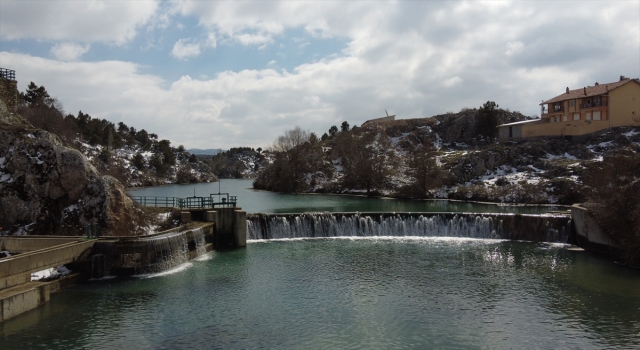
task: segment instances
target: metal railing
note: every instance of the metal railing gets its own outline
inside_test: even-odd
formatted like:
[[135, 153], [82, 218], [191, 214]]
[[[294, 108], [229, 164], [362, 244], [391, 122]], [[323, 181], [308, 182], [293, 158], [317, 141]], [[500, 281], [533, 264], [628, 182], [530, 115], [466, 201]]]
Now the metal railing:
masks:
[[607, 101], [599, 101], [601, 102], [597, 102], [580, 104], [580, 109], [586, 109], [593, 108], [604, 107], [608, 106]]
[[227, 193], [218, 193], [216, 194], [212, 194], [208, 197], [200, 197], [196, 196], [183, 198], [171, 197], [136, 196], [130, 196], [134, 201], [143, 206], [156, 207], [163, 207], [170, 208], [177, 207], [181, 209], [197, 209], [204, 208], [227, 207], [235, 207], [237, 203], [237, 196], [231, 196]]
[[138, 203], [143, 206], [158, 207], [169, 207], [171, 208], [176, 206], [177, 202], [175, 197], [162, 197], [140, 196], [131, 196], [132, 199]]
[[0, 68], [0, 77], [1, 77], [8, 80], [15, 80], [15, 72], [16, 71], [3, 68]]
[[193, 197], [181, 198], [177, 198], [178, 207], [181, 209], [187, 209], [208, 208], [212, 208], [213, 206], [211, 198], [207, 197], [197, 197]]
[[210, 194], [210, 198], [211, 198], [213, 204], [216, 205], [227, 207], [228, 206], [235, 206], [237, 202], [237, 198], [236, 196], [232, 196], [231, 197], [229, 193], [218, 193], [214, 194]]
[[86, 226], [86, 232], [87, 238], [91, 239], [94, 238], [99, 238], [100, 236], [100, 227], [98, 223], [91, 223]]

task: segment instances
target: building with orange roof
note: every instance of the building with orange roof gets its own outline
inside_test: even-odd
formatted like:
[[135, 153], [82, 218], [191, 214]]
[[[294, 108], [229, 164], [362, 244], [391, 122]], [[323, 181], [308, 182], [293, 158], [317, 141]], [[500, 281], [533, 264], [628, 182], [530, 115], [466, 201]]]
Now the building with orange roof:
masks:
[[579, 139], [603, 132], [613, 127], [626, 126], [640, 126], [640, 80], [628, 78], [621, 76], [619, 81], [605, 84], [594, 83], [595, 85], [572, 90], [567, 87], [566, 92], [541, 103], [541, 118], [527, 121], [498, 125], [500, 141], [515, 140], [526, 138], [555, 136]]

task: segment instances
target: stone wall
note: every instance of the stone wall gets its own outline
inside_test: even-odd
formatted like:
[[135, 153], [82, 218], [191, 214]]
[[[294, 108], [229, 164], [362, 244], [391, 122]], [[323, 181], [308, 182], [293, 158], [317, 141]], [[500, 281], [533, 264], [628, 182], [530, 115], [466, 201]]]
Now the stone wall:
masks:
[[622, 251], [613, 241], [610, 236], [604, 233], [598, 225], [588, 209], [579, 204], [574, 204], [571, 209], [571, 213], [576, 231], [576, 235], [577, 245], [586, 250], [597, 252], [614, 257], [618, 257], [622, 255]]
[[13, 80], [9, 80], [4, 78], [0, 78], [0, 99], [3, 101], [9, 112], [13, 113], [17, 112], [18, 100], [18, 96], [17, 81]]

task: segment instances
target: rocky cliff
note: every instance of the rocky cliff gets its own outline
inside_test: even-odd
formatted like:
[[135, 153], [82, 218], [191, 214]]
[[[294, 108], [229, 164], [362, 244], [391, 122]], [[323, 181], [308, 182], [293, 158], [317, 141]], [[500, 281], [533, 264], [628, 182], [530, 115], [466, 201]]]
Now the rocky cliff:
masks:
[[90, 162], [79, 151], [64, 146], [57, 136], [46, 131], [35, 129], [18, 114], [9, 112], [0, 100], [0, 218], [1, 234], [45, 234], [78, 235], [84, 234], [86, 226], [92, 222], [100, 225], [102, 235], [131, 235], [142, 231], [146, 225], [143, 213], [126, 194], [123, 186], [111, 176], [102, 176]]

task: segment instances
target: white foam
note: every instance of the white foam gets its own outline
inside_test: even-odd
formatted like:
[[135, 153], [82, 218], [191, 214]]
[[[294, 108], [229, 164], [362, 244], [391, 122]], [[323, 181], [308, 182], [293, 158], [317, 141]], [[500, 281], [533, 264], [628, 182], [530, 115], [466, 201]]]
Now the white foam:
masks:
[[142, 279], [158, 277], [174, 274], [184, 271], [193, 266], [193, 263], [189, 262], [179, 265], [172, 269], [156, 273], [144, 274], [134, 275], [131, 277], [144, 278]]
[[213, 251], [211, 251], [201, 255], [191, 260], [194, 261], [207, 261], [213, 259], [214, 255], [215, 257], [215, 252]]
[[[510, 240], [506, 239], [480, 238], [454, 237], [431, 237], [409, 236], [400, 237], [396, 236], [371, 236], [367, 237], [361, 236], [343, 236], [339, 237], [306, 237], [286, 238], [264, 239], [251, 239], [247, 240], [247, 243], [255, 244], [264, 243], [287, 242], [322, 240], [344, 240], [357, 241], [361, 240], [370, 241], [391, 241], [402, 242], [421, 241], [444, 242], [462, 243], [465, 242], [474, 242], [486, 244], [496, 244]], [[562, 244], [557, 244], [560, 246], [565, 246]]]

